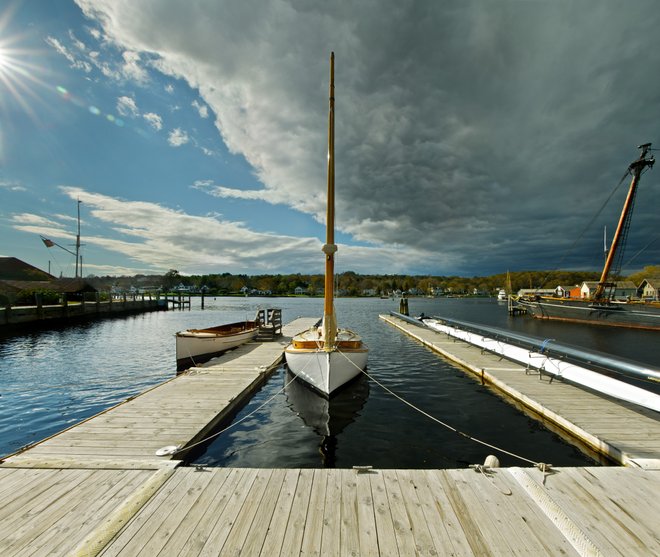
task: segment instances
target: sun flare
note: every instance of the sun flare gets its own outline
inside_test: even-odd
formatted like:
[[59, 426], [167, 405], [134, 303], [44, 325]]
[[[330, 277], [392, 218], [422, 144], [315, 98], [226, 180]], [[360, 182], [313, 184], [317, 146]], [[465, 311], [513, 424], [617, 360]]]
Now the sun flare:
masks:
[[6, 49], [0, 46], [0, 74], [4, 73], [8, 70], [10, 63], [10, 59]]

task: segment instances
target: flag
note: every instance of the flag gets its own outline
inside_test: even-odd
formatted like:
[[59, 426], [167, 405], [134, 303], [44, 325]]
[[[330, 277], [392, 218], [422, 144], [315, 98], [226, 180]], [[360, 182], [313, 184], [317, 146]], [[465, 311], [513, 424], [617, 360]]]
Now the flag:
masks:
[[45, 245], [49, 248], [55, 246], [55, 243], [49, 239], [42, 237], [41, 238], [42, 240]]

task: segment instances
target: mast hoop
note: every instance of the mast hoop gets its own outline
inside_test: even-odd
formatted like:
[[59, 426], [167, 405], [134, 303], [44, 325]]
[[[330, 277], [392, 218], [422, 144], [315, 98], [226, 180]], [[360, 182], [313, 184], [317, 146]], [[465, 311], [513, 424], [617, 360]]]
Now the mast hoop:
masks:
[[322, 250], [326, 255], [331, 255], [337, 252], [338, 248], [336, 244], [327, 244], [327, 243], [323, 245]]

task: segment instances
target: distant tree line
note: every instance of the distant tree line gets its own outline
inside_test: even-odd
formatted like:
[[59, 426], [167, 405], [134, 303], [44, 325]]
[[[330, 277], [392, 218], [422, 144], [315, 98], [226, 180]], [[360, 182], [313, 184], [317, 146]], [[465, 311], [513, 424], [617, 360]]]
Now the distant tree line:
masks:
[[[246, 291], [277, 296], [294, 294], [296, 288], [305, 295], [317, 295], [323, 292], [324, 276], [319, 274], [272, 274], [254, 275], [225, 273], [200, 275], [183, 275], [172, 269], [163, 275], [138, 275], [127, 277], [88, 277], [101, 288], [157, 287], [164, 291], [173, 291], [181, 285], [194, 291], [203, 291], [211, 295], [236, 295]], [[336, 288], [340, 296], [386, 295], [398, 291], [418, 295], [428, 295], [434, 292], [468, 295], [476, 293], [491, 295], [501, 288], [506, 288], [507, 274], [503, 273], [485, 277], [390, 275], [363, 275], [349, 271], [336, 275]], [[579, 284], [586, 280], [599, 280], [600, 273], [578, 271], [520, 271], [509, 273], [513, 293], [522, 288], [553, 288], [559, 285], [570, 286]], [[645, 278], [660, 277], [660, 266], [649, 266], [643, 271], [626, 278], [638, 284]]]

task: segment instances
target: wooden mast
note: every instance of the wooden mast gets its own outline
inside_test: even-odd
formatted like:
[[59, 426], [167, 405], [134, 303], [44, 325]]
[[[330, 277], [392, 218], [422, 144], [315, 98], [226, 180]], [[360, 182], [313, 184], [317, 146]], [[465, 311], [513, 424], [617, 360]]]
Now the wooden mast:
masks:
[[322, 249], [325, 254], [324, 314], [322, 328], [322, 338], [324, 345], [324, 350], [329, 351], [333, 350], [336, 342], [337, 328], [336, 318], [334, 312], [334, 254], [337, 250], [334, 240], [334, 222], [335, 218], [334, 195], [335, 184], [334, 179], [334, 88], [334, 52], [332, 52], [330, 59], [329, 111], [328, 122], [328, 150], [327, 185], [326, 242]]
[[632, 207], [642, 170], [647, 166], [652, 167], [655, 161], [653, 157], [646, 159], [646, 155], [652, 143], [648, 143], [638, 146], [642, 150], [638, 159], [630, 164], [629, 169], [633, 175], [626, 200], [624, 204], [618, 225], [611, 243], [608, 255], [597, 287], [593, 297], [594, 300], [599, 301], [603, 299], [609, 273], [615, 256], [627, 221]]

